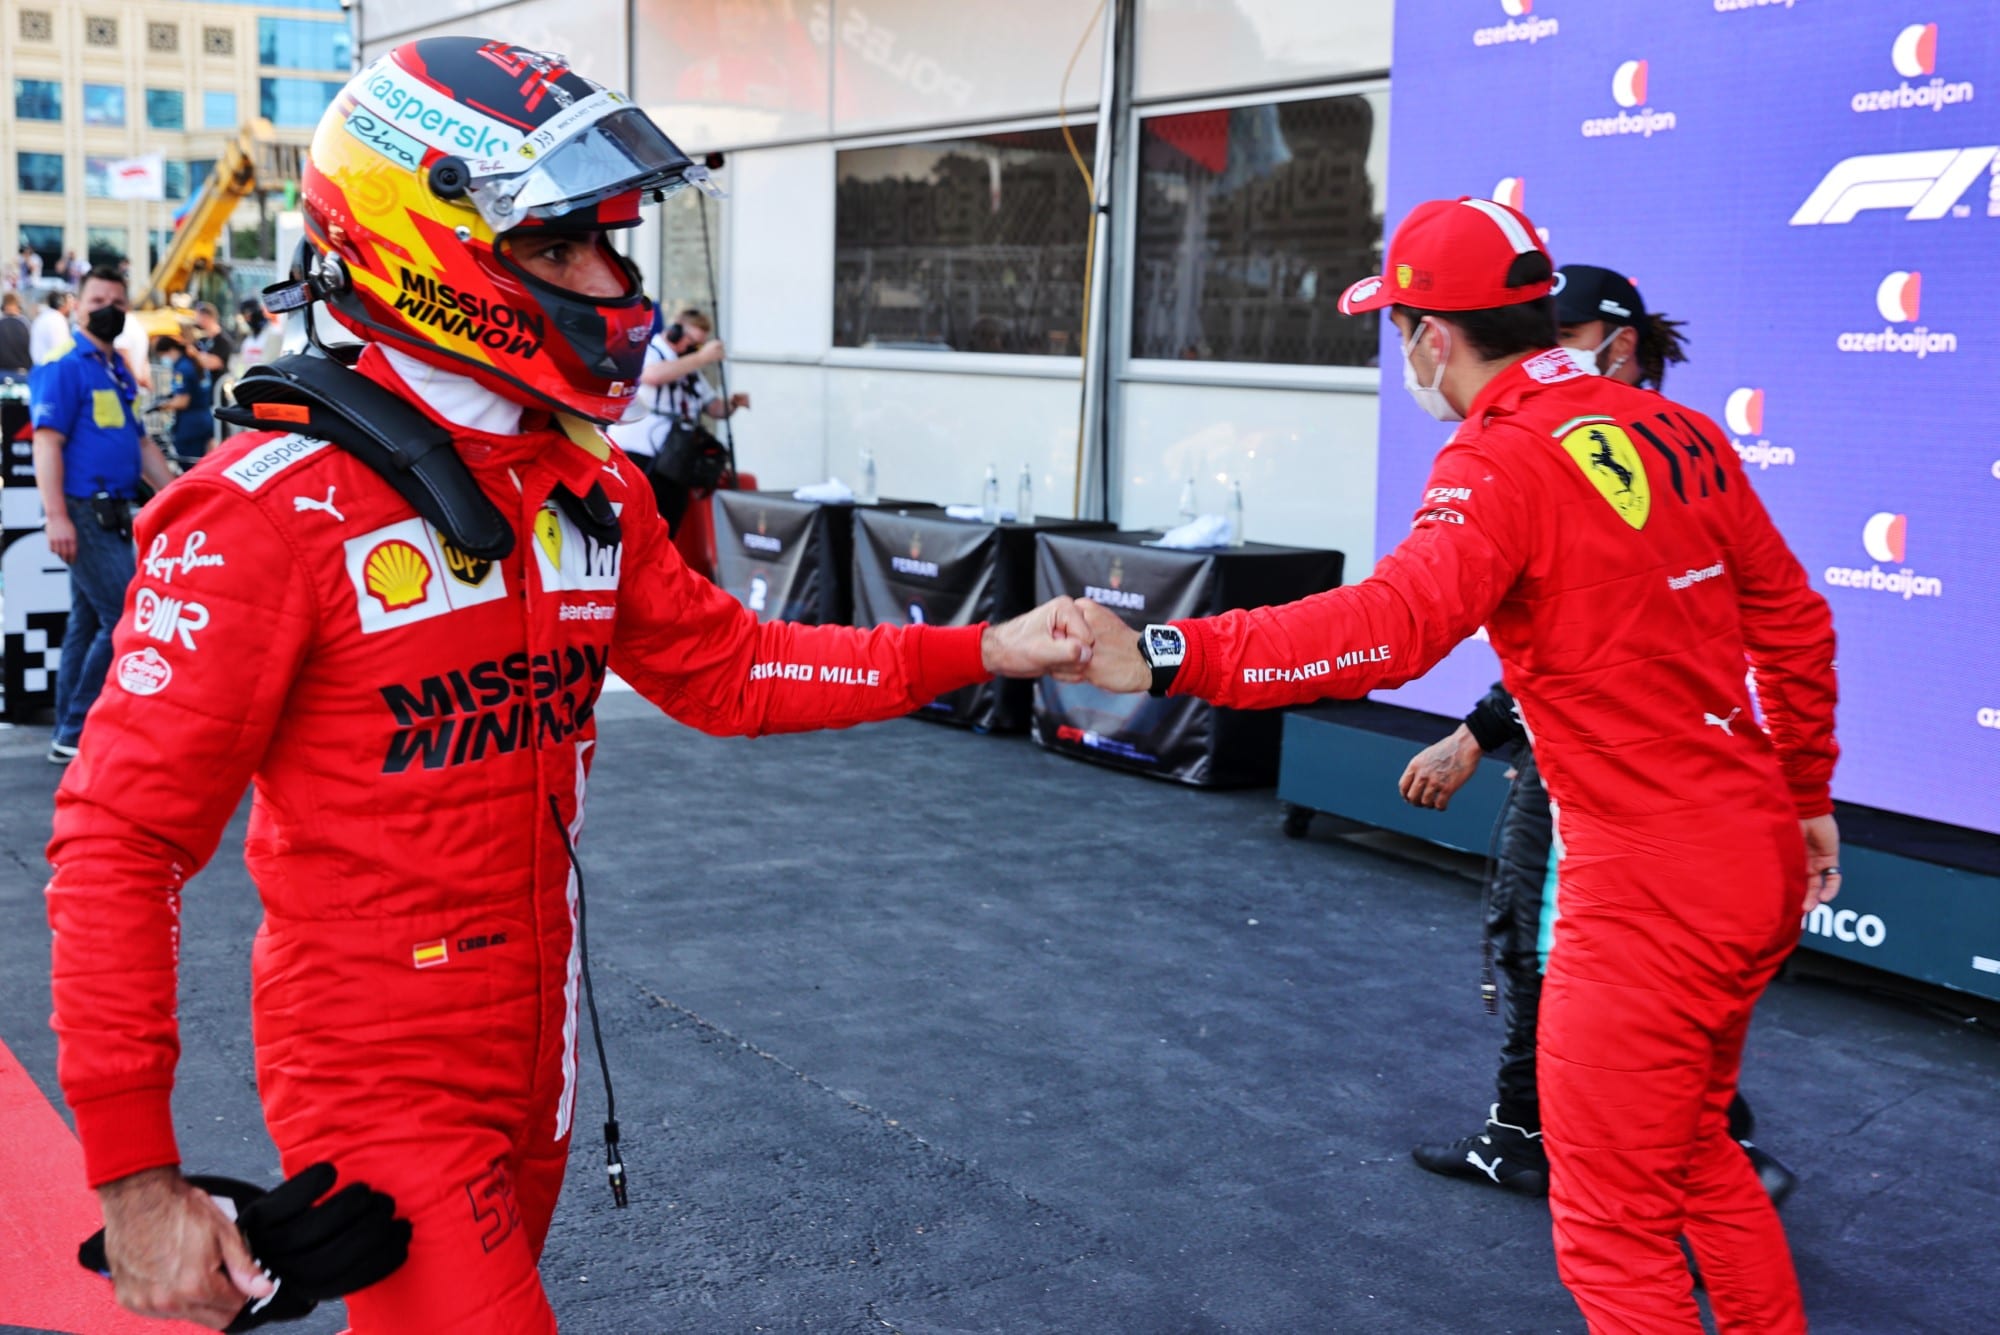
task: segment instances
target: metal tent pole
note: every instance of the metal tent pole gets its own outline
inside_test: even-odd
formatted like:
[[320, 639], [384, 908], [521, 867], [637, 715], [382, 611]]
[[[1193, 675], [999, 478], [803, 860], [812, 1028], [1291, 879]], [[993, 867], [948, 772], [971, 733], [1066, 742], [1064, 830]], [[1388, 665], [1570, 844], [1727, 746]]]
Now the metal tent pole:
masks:
[[1115, 183], [1122, 177], [1132, 96], [1133, 36], [1137, 0], [1115, 0], [1108, 8], [1103, 42], [1100, 95], [1093, 170], [1095, 189], [1092, 224], [1096, 230], [1093, 267], [1088, 280], [1082, 392], [1079, 517], [1109, 518], [1115, 507], [1112, 430], [1112, 372], [1122, 332], [1114, 327], [1113, 283], [1122, 282], [1127, 265], [1118, 245], [1112, 211]]

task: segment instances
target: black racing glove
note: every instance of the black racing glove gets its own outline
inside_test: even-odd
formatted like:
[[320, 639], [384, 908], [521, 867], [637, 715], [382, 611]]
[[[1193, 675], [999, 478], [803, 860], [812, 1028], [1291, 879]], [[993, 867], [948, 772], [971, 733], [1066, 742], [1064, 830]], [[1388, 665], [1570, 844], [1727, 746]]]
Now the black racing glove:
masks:
[[[269, 1192], [252, 1184], [219, 1176], [191, 1175], [186, 1180], [210, 1194], [227, 1213], [233, 1215], [257, 1263], [278, 1283], [273, 1296], [247, 1304], [225, 1331], [244, 1332], [274, 1321], [297, 1320], [313, 1312], [320, 1300], [347, 1295], [387, 1277], [407, 1259], [411, 1223], [395, 1217], [392, 1197], [352, 1183], [323, 1202], [318, 1200], [338, 1179], [333, 1166], [319, 1162]], [[87, 1269], [110, 1276], [102, 1228], [79, 1246], [79, 1262]]]
[[317, 1163], [242, 1208], [238, 1220], [254, 1257], [288, 1288], [295, 1288], [314, 1301], [340, 1297], [376, 1283], [393, 1273], [406, 1260], [413, 1227], [408, 1221], [396, 1217], [393, 1197], [353, 1182], [324, 1200], [318, 1199], [333, 1187], [338, 1176], [331, 1163]]

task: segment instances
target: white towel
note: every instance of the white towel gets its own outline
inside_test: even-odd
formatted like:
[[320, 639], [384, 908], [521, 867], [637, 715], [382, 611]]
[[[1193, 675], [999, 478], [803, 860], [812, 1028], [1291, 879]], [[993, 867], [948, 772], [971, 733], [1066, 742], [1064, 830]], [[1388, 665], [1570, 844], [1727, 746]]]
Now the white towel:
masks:
[[[977, 522], [984, 522], [984, 508], [976, 505], [947, 505], [945, 509], [948, 517], [957, 520]], [[1000, 517], [1003, 522], [1014, 522], [1016, 516], [1012, 510], [1003, 510]]]
[[1183, 549], [1207, 549], [1227, 546], [1231, 537], [1231, 522], [1221, 514], [1203, 514], [1163, 534], [1159, 539], [1148, 541], [1146, 545], [1164, 548]]
[[851, 503], [856, 499], [853, 490], [839, 479], [830, 479], [823, 483], [812, 484], [798, 488], [792, 493], [794, 500], [823, 503]]

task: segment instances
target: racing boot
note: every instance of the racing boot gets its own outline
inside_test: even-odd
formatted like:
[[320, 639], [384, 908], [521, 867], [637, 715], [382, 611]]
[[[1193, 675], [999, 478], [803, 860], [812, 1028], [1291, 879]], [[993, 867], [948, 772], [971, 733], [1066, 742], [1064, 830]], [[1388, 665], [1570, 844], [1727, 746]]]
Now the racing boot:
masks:
[[1757, 1147], [1753, 1142], [1756, 1131], [1756, 1120], [1754, 1112], [1739, 1090], [1734, 1096], [1727, 1111], [1729, 1136], [1741, 1145], [1756, 1171], [1762, 1185], [1776, 1207], [1780, 1207], [1795, 1188], [1798, 1180], [1795, 1174], [1773, 1156]]
[[1776, 1207], [1781, 1207], [1797, 1185], [1798, 1180], [1795, 1174], [1780, 1161], [1748, 1140], [1740, 1140], [1739, 1143], [1752, 1163], [1760, 1182]]
[[1483, 1132], [1446, 1144], [1421, 1144], [1412, 1149], [1412, 1156], [1419, 1166], [1434, 1173], [1488, 1183], [1525, 1196], [1544, 1197], [1548, 1194], [1549, 1167], [1540, 1132], [1502, 1121], [1498, 1103], [1492, 1105]]

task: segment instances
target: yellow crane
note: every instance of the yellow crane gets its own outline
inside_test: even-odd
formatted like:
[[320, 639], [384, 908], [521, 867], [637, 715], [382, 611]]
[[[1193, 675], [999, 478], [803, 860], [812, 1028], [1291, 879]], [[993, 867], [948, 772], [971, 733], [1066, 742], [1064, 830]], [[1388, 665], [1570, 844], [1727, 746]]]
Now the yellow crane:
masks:
[[[245, 123], [224, 149], [206, 180], [198, 185], [193, 203], [150, 276], [139, 317], [149, 336], [177, 333], [179, 321], [185, 318], [186, 293], [198, 268], [213, 265], [216, 248], [238, 205], [245, 199], [299, 180], [303, 147], [280, 142], [270, 121], [260, 117]], [[176, 309], [175, 298], [180, 298], [183, 307]]]

